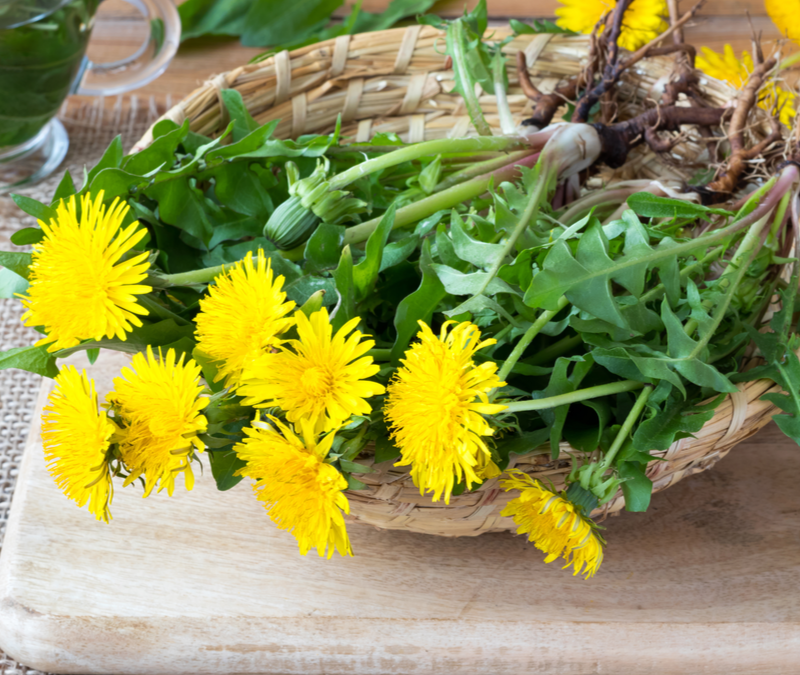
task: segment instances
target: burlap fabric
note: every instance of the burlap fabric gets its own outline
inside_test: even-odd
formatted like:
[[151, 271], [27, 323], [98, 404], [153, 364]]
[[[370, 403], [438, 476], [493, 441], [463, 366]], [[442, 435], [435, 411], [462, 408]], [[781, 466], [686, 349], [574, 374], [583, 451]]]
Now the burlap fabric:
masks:
[[[76, 99], [66, 103], [60, 115], [70, 135], [70, 150], [65, 162], [56, 173], [44, 182], [19, 192], [45, 202], [49, 201], [65, 170], [69, 169], [77, 185], [82, 181], [84, 166], [93, 166], [116, 135], [121, 135], [124, 148], [129, 149], [165, 110], [157, 107], [154, 101], [131, 96], [108, 101], [97, 99], [89, 103]], [[28, 432], [31, 425], [41, 377], [15, 370], [0, 371], [0, 545], [1, 549], [10, 504]], [[18, 301], [0, 299], [0, 350], [29, 345], [36, 339], [37, 333], [21, 324], [22, 307]], [[9, 196], [0, 196], [0, 250], [24, 250], [11, 244], [10, 236], [20, 228], [35, 225], [34, 219], [22, 213]], [[0, 675], [38, 675], [38, 671], [34, 671], [16, 662], [0, 651]]]

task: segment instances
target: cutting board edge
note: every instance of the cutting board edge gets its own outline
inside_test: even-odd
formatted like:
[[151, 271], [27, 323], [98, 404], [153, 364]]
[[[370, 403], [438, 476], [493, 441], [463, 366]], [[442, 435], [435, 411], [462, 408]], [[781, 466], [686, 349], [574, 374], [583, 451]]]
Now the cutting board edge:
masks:
[[[409, 622], [398, 619], [342, 621], [332, 629], [330, 617], [307, 617], [292, 621], [246, 617], [235, 620], [241, 640], [221, 645], [207, 644], [217, 619], [187, 619], [175, 616], [149, 624], [149, 640], [141, 641], [141, 620], [88, 617], [47, 617], [5, 598], [0, 603], [0, 625], [7, 654], [40, 671], [70, 675], [208, 675], [226, 672], [259, 675], [382, 675], [411, 672], [441, 675], [457, 672], [461, 675], [518, 675], [521, 670], [532, 675], [613, 672], [617, 675], [682, 675], [687, 672], [711, 672], [724, 662], [726, 675], [793, 674], [800, 642], [800, 623], [775, 624], [539, 622], [511, 621], [488, 625], [479, 621], [450, 620]], [[9, 626], [14, 629], [13, 645], [7, 638]], [[637, 635], [635, 643], [619, 637], [625, 635]], [[135, 657], [127, 661], [120, 658], [125, 652]], [[170, 635], [171, 642], [162, 644], [163, 635]]]

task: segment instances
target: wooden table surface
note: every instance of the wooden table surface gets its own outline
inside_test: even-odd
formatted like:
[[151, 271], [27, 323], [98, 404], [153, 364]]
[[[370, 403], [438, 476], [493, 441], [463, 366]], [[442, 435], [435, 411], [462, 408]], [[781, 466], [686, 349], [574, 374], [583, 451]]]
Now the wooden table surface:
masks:
[[[213, 675], [220, 673], [287, 675], [597, 675], [796, 675], [800, 651], [800, 493], [800, 452], [773, 424], [735, 449], [715, 467], [655, 495], [648, 513], [624, 513], [605, 522], [608, 545], [602, 567], [591, 581], [574, 576], [557, 561], [545, 566], [542, 553], [523, 538], [504, 533], [448, 538], [348, 524], [355, 558], [300, 556], [293, 536], [275, 527], [245, 481], [226, 493], [217, 491], [209, 471], [199, 477], [192, 493], [179, 488], [171, 499], [164, 493], [141, 499], [141, 489], [116, 489], [108, 526], [66, 500], [46, 471], [38, 426], [34, 423], [23, 459], [0, 564], [0, 649], [40, 671], [81, 675]], [[90, 371], [102, 400], [127, 357], [104, 352]], [[38, 410], [49, 392], [43, 387]]]
[[[160, 104], [178, 101], [215, 74], [227, 71], [244, 64], [265, 50], [242, 47], [235, 38], [200, 38], [184, 43], [166, 73], [137, 93], [144, 96], [153, 95]], [[763, 34], [765, 41], [773, 41], [781, 36], [765, 12], [763, 2], [756, 0], [708, 0], [697, 19], [686, 30], [686, 40], [699, 47], [703, 45], [720, 52], [726, 43], [730, 43], [737, 52], [750, 48], [751, 29]], [[119, 0], [106, 0], [102, 7], [90, 50], [90, 57], [96, 61], [116, 60], [132, 53], [142, 41], [143, 27], [138, 15], [133, 13]], [[509, 17], [526, 18], [553, 18], [557, 0], [488, 0], [489, 13], [494, 19], [501, 20]], [[436, 5], [433, 11], [451, 15], [460, 13], [465, 4], [463, 0], [447, 0]], [[379, 11], [388, 4], [388, 0], [364, 0], [363, 9], [369, 11]], [[680, 4], [680, 9], [687, 9], [693, 4], [683, 0]], [[474, 6], [476, 0], [468, 0], [465, 5]], [[791, 45], [784, 49], [788, 52], [798, 47]], [[747, 12], [751, 13], [752, 29], [747, 17]]]

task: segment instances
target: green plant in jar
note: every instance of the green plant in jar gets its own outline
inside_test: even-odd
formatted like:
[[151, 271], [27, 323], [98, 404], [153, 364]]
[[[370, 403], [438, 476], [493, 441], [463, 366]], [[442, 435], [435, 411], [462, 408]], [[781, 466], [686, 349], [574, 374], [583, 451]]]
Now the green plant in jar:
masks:
[[92, 19], [100, 0], [20, 0], [3, 6], [0, 10], [0, 147], [19, 145], [32, 138], [55, 114], [81, 71], [87, 44], [91, 33]]

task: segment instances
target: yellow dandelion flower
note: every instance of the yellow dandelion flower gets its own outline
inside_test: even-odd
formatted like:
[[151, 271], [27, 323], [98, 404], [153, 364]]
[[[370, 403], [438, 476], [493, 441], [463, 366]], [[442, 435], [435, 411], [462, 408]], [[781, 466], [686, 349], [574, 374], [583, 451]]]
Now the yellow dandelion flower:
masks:
[[[666, 0], [634, 0], [626, 11], [623, 20], [623, 26], [618, 43], [620, 47], [633, 51], [654, 39], [669, 27], [664, 18], [669, 15]], [[597, 23], [616, 6], [616, 0], [561, 0], [561, 5], [554, 11], [558, 17], [556, 23], [562, 28], [585, 34], [591, 33]]]
[[243, 368], [269, 349], [280, 343], [278, 337], [293, 325], [293, 319], [286, 316], [295, 306], [294, 302], [286, 302], [286, 295], [282, 290], [284, 276], [278, 276], [273, 279], [271, 264], [261, 249], [257, 251], [257, 261], [254, 265], [251, 253], [217, 277], [207, 296], [200, 301], [200, 311], [196, 317], [198, 349], [220, 365], [217, 379], [226, 378], [228, 385], [237, 384]]
[[760, 99], [759, 106], [771, 113], [780, 110], [779, 116], [781, 123], [787, 127], [791, 128], [796, 115], [796, 95], [777, 84], [771, 82], [762, 92], [762, 98]]
[[765, 7], [768, 14], [782, 35], [799, 44], [800, 44], [800, 22], [798, 22], [798, 16], [800, 16], [800, 0], [765, 0]]
[[234, 447], [237, 454], [247, 465], [236, 473], [254, 479], [253, 490], [257, 497], [264, 505], [271, 518], [280, 529], [290, 531], [297, 540], [301, 554], [306, 555], [311, 548], [316, 548], [319, 555], [331, 557], [335, 548], [341, 555], [353, 555], [346, 529], [343, 513], [349, 513], [349, 503], [343, 492], [347, 487], [347, 481], [339, 471], [325, 461], [334, 439], [334, 433], [329, 433], [318, 441], [312, 424], [304, 421], [300, 426], [302, 439], [277, 419], [270, 417], [272, 425], [256, 420], [251, 427], [245, 428], [246, 438]]
[[575, 575], [581, 573], [585, 566], [585, 579], [593, 576], [602, 564], [604, 542], [596, 530], [595, 524], [581, 513], [580, 509], [561, 494], [548, 490], [538, 481], [518, 470], [512, 470], [508, 472], [510, 478], [500, 481], [505, 490], [519, 489], [520, 495], [509, 503], [501, 512], [501, 516], [513, 518], [518, 527], [517, 534], [528, 534], [528, 539], [540, 550], [548, 554], [544, 562], [549, 563], [561, 556], [567, 561], [566, 567], [573, 566]]
[[[725, 44], [722, 55], [706, 47], [701, 47], [701, 53], [696, 60], [696, 67], [707, 75], [724, 82], [737, 89], [741, 89], [746, 83], [754, 67], [752, 57], [747, 51], [743, 51], [741, 58], [737, 57], [731, 45]], [[780, 120], [784, 125], [791, 127], [795, 114], [795, 95], [774, 82], [769, 82], [761, 89], [758, 106], [771, 113], [780, 109]]]
[[385, 414], [390, 426], [393, 440], [401, 451], [401, 459], [396, 466], [411, 465], [411, 476], [422, 494], [432, 490], [434, 502], [444, 494], [444, 501], [448, 504], [455, 483], [465, 480], [468, 488], [474, 483], [499, 472], [482, 437], [492, 435], [493, 431], [483, 416], [501, 412], [507, 406], [489, 403], [487, 395], [492, 389], [505, 385], [496, 376], [497, 365], [491, 361], [475, 366], [472, 356], [480, 349], [496, 342], [492, 339], [480, 342], [480, 330], [473, 324], [465, 321], [448, 330], [453, 322], [445, 322], [438, 337], [420, 320], [421, 331], [416, 335], [419, 340], [406, 351], [405, 358], [389, 386]]
[[737, 58], [733, 48], [730, 44], [725, 44], [722, 55], [706, 47], [701, 47], [701, 54], [697, 56], [696, 63], [697, 68], [709, 76], [727, 83], [736, 88], [743, 87], [754, 67], [752, 58], [748, 52], [744, 51], [741, 58]]
[[373, 348], [374, 342], [355, 329], [361, 319], [356, 318], [348, 322], [334, 334], [327, 311], [323, 308], [307, 317], [301, 310], [294, 315], [299, 340], [290, 340], [276, 352], [264, 354], [245, 370], [237, 393], [245, 398], [244, 404], [261, 408], [277, 407], [284, 411], [288, 420], [296, 424], [303, 420], [311, 421], [317, 433], [338, 428], [353, 415], [368, 415], [372, 409], [367, 399], [385, 392], [384, 386], [366, 379], [378, 373], [379, 367], [366, 352]]
[[30, 270], [30, 287], [21, 302], [28, 310], [21, 319], [29, 326], [43, 326], [47, 336], [35, 344], [50, 344], [48, 352], [75, 346], [85, 339], [117, 338], [124, 340], [133, 327], [143, 325], [137, 315], [147, 315], [148, 311], [138, 304], [136, 296], [150, 292], [151, 287], [139, 284], [146, 278], [149, 267], [146, 251], [121, 261], [147, 233], [135, 222], [122, 229], [122, 223], [130, 207], [116, 198], [108, 209], [103, 204], [102, 190], [93, 201], [90, 195], [81, 196], [81, 215], [77, 215], [77, 205], [74, 195], [66, 205], [63, 201], [57, 206], [57, 217], [48, 224], [38, 221], [45, 235], [41, 242], [34, 245]]
[[194, 450], [201, 451], [205, 448], [196, 435], [207, 430], [207, 419], [199, 412], [208, 404], [208, 399], [199, 396], [204, 387], [200, 381], [200, 368], [191, 358], [184, 364], [184, 356], [177, 360], [174, 350], [170, 349], [164, 358], [159, 351], [160, 360], [155, 359], [152, 348], [148, 347], [146, 356], [141, 353], [134, 355], [131, 368], [123, 368], [121, 377], [114, 379], [115, 389], [107, 397], [108, 404], [117, 412], [123, 427], [119, 434], [119, 447], [121, 459], [130, 471], [125, 486], [143, 475], [145, 479], [145, 498], [157, 484], [159, 492], [166, 487], [169, 495], [173, 495], [176, 473], [183, 473], [187, 490], [191, 490], [195, 481], [190, 461]]
[[98, 398], [93, 380], [89, 379], [84, 371], [79, 373], [74, 366], [67, 366], [55, 377], [55, 386], [43, 411], [41, 433], [48, 471], [64, 494], [81, 508], [88, 502], [89, 511], [99, 520], [107, 522], [111, 519], [110, 508], [113, 492], [107, 454], [112, 436], [116, 427], [98, 407]]

